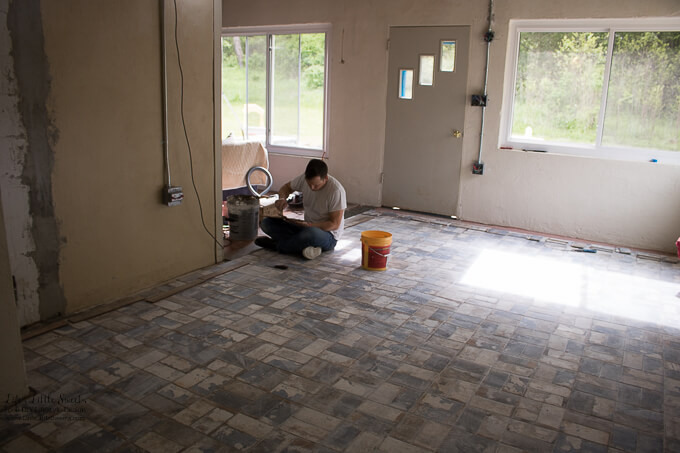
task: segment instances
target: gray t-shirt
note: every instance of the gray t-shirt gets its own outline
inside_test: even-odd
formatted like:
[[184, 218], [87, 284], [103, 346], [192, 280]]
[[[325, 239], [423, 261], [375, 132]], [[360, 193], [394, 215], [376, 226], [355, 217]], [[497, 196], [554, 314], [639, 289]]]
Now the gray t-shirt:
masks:
[[[328, 180], [322, 189], [315, 191], [311, 190], [305, 179], [305, 175], [303, 174], [291, 180], [290, 186], [293, 190], [302, 192], [303, 196], [304, 214], [304, 221], [312, 223], [326, 221], [330, 219], [330, 212], [341, 210], [345, 210], [347, 207], [345, 190], [338, 180], [328, 174]], [[334, 231], [330, 231], [337, 241], [339, 240], [344, 228], [344, 217], [343, 215], [339, 229]]]

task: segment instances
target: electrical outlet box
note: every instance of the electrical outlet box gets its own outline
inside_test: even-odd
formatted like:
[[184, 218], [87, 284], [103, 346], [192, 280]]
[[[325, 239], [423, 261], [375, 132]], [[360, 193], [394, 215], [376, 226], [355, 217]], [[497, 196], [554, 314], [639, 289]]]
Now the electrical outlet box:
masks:
[[471, 96], [471, 105], [474, 106], [486, 107], [487, 105], [487, 96], [485, 95], [480, 95], [476, 94]]
[[482, 162], [474, 162], [473, 164], [472, 173], [476, 175], [483, 175], [484, 165]]
[[178, 186], [170, 186], [166, 185], [163, 189], [162, 193], [163, 203], [169, 206], [175, 206], [180, 205], [183, 199], [183, 194], [182, 187]]

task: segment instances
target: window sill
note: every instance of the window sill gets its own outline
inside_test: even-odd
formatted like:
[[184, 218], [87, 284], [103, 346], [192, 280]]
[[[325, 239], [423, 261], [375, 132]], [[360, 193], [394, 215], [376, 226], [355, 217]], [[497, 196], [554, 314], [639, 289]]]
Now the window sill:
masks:
[[568, 146], [550, 145], [531, 143], [511, 143], [498, 147], [502, 151], [514, 151], [530, 153], [560, 155], [565, 156], [633, 162], [666, 164], [671, 165], [680, 165], [680, 152], [626, 148], [603, 148], [595, 149], [594, 147], [582, 146]]
[[324, 155], [324, 151], [322, 150], [299, 148], [282, 147], [273, 145], [269, 145], [267, 148], [269, 154], [273, 155], [293, 157], [316, 158], [320, 158]]

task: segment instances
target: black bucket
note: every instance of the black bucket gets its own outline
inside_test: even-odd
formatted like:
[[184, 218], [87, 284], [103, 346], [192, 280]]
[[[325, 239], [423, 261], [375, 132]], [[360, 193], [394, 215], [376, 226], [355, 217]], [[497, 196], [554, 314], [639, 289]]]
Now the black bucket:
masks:
[[229, 238], [232, 240], [240, 240], [247, 241], [254, 240], [257, 236], [258, 232], [259, 210], [259, 198], [249, 195], [234, 195], [227, 198], [227, 204], [229, 227]]

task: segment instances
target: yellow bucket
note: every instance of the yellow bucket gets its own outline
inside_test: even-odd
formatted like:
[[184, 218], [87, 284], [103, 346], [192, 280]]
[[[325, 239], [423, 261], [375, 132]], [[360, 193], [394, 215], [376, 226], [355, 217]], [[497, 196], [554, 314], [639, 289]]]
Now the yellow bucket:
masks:
[[365, 231], [361, 233], [362, 251], [362, 267], [367, 270], [378, 271], [382, 271], [387, 269], [387, 259], [389, 255], [392, 241], [392, 234], [381, 231]]

